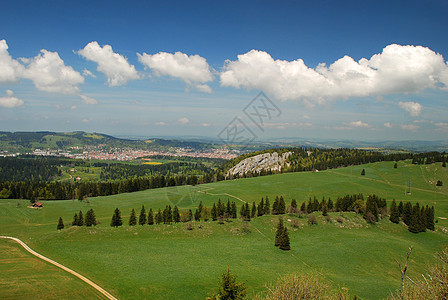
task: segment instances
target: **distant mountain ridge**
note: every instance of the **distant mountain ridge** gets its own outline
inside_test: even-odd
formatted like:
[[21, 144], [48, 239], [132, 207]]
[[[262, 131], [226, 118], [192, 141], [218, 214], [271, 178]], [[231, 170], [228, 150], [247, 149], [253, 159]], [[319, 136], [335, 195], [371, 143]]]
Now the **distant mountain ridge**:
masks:
[[126, 148], [154, 150], [163, 150], [170, 147], [179, 147], [197, 149], [201, 149], [210, 148], [210, 144], [188, 141], [168, 140], [155, 138], [153, 139], [139, 140], [123, 139], [100, 133], [89, 133], [81, 131], [69, 132], [53, 132], [49, 131], [27, 132], [10, 132], [0, 131], [0, 150], [12, 152], [22, 153], [36, 149], [64, 149], [76, 147], [83, 148], [86, 146], [102, 146], [106, 148]]

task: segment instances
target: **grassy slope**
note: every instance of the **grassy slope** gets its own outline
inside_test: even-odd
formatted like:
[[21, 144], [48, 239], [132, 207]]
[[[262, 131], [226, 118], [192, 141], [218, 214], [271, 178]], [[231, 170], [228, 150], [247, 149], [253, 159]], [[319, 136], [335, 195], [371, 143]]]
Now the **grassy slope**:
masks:
[[[299, 219], [302, 228], [290, 232], [292, 251], [282, 252], [272, 246], [276, 218], [267, 216], [251, 221], [251, 233], [242, 235], [240, 220], [225, 224], [205, 223], [204, 228], [186, 232], [184, 224], [137, 227], [109, 228], [109, 222], [114, 208], [119, 207], [125, 216], [134, 208], [139, 212], [141, 205], [155, 209], [170, 203], [183, 208], [195, 208], [200, 200], [207, 206], [218, 199], [240, 201], [224, 194], [234, 195], [245, 201], [259, 201], [262, 196], [269, 195], [272, 204], [275, 195], [282, 195], [289, 201], [294, 198], [301, 202], [311, 196], [335, 198], [348, 193], [375, 193], [387, 198], [435, 205], [437, 217], [448, 217], [447, 169], [438, 164], [427, 166], [415, 166], [400, 161], [398, 169], [392, 169], [393, 163], [387, 162], [314, 173], [293, 173], [223, 182], [195, 187], [174, 187], [91, 199], [89, 204], [72, 201], [46, 202], [43, 210], [26, 209], [27, 201], [21, 201], [21, 207], [16, 207], [17, 201], [0, 201], [0, 233], [19, 237], [36, 250], [88, 277], [122, 299], [140, 298], [163, 299], [193, 298], [202, 300], [216, 285], [218, 276], [227, 266], [242, 279], [247, 281], [250, 293], [262, 291], [264, 285], [275, 280], [278, 275], [290, 272], [321, 272], [335, 285], [345, 286], [354, 294], [371, 299], [384, 297], [399, 286], [399, 273], [393, 258], [404, 258], [408, 247], [413, 244], [415, 250], [410, 263], [410, 274], [415, 276], [435, 261], [434, 253], [448, 244], [447, 236], [440, 231], [414, 235], [400, 225], [393, 224], [385, 220], [375, 226], [368, 226], [357, 215], [344, 214], [345, 220], [342, 225], [334, 221], [327, 224], [321, 217], [317, 226], [308, 226], [305, 219]], [[95, 229], [79, 228], [68, 228], [59, 233], [55, 229], [58, 217], [62, 216], [67, 224], [75, 213], [81, 209], [86, 212], [92, 206], [102, 223]], [[412, 179], [412, 195], [404, 195], [404, 183], [409, 180], [409, 173]], [[446, 185], [438, 189], [430, 181], [441, 179]], [[447, 220], [440, 220], [438, 226], [447, 226]], [[359, 176], [362, 168], [366, 168], [366, 176]], [[208, 193], [197, 193], [199, 189]], [[340, 214], [334, 213], [333, 220]]]

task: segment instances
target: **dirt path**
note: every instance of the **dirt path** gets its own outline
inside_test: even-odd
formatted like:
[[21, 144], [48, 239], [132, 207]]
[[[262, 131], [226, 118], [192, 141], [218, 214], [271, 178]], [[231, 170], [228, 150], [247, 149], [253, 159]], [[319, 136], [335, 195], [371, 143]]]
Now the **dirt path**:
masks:
[[247, 202], [240, 198], [236, 196], [226, 193], [209, 193], [208, 191], [215, 189], [210, 187], [203, 190], [199, 190], [196, 192], [200, 193], [209, 194], [214, 196], [217, 195], [217, 196], [222, 195], [228, 196], [238, 200], [244, 203], [248, 203]]
[[6, 236], [0, 236], [0, 238], [9, 239], [10, 239], [18, 243], [30, 253], [39, 258], [52, 264], [77, 277], [94, 288], [102, 294], [107, 298], [111, 300], [117, 300], [117, 299], [105, 290], [85, 277], [74, 271], [48, 258], [36, 252], [29, 247], [23, 242], [20, 239], [12, 237]]

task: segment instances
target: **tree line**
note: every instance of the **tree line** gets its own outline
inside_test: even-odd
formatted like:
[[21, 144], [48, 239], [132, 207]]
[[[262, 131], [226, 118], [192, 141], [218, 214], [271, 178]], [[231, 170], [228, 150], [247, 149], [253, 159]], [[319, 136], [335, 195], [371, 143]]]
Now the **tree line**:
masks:
[[403, 203], [401, 200], [397, 206], [395, 199], [393, 200], [390, 207], [390, 221], [397, 224], [401, 221], [408, 226], [408, 230], [413, 233], [425, 232], [427, 229], [433, 231], [435, 230], [435, 226], [434, 207], [429, 207], [428, 205], [420, 207], [418, 202], [413, 205], [409, 202]]

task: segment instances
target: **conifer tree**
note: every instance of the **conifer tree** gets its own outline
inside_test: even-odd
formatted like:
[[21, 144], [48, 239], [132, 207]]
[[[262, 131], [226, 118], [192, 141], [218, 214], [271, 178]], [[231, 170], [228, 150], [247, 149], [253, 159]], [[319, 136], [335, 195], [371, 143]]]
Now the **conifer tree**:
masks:
[[257, 208], [255, 202], [253, 202], [251, 214], [251, 218], [254, 218], [256, 216], [257, 212]]
[[93, 209], [91, 209], [86, 213], [85, 220], [85, 225], [89, 227], [92, 226], [96, 226], [97, 224], [96, 217], [94, 212]]
[[446, 160], [445, 158], [442, 164], [442, 167], [446, 167]]
[[334, 206], [333, 201], [332, 202], [331, 198], [328, 199], [328, 203], [327, 206], [328, 204], [328, 209], [331, 210], [333, 210]]
[[134, 209], [132, 209], [131, 212], [128, 224], [130, 225], [128, 226], [135, 226], [137, 223], [136, 214]]
[[152, 208], [151, 208], [148, 213], [147, 224], [149, 225], [153, 225], [154, 223], [154, 219], [153, 212]]
[[160, 208], [159, 208], [157, 213], [155, 219], [156, 224], [159, 224], [163, 222], [163, 218], [162, 213]]
[[365, 174], [365, 169], [362, 169], [361, 175], [364, 176]]
[[139, 225], [145, 225], [147, 222], [146, 211], [144, 205], [142, 205], [141, 211], [139, 217]]
[[78, 224], [78, 216], [76, 212], [75, 214], [72, 222], [72, 226], [77, 226]]
[[232, 203], [232, 218], [236, 219], [237, 217], [237, 207], [235, 202], [233, 200]]
[[420, 208], [418, 203], [416, 203], [412, 209], [412, 213], [410, 223], [408, 227], [408, 230], [413, 233], [417, 233], [421, 232], [421, 219]]
[[278, 214], [285, 214], [286, 210], [286, 206], [283, 196], [280, 196], [278, 204]]
[[80, 211], [78, 215], [78, 223], [77, 225], [79, 226], [83, 226], [84, 224], [84, 219], [82, 211]]
[[291, 207], [295, 209], [297, 208], [297, 203], [295, 199], [292, 199], [291, 203]]
[[400, 220], [400, 216], [398, 208], [396, 204], [395, 199], [394, 199], [391, 204], [390, 209], [390, 221], [394, 223], [398, 224]]
[[122, 226], [122, 223], [121, 214], [118, 208], [116, 208], [112, 217], [111, 226], [114, 227]]
[[435, 230], [434, 213], [434, 207], [428, 207], [427, 205], [426, 214], [426, 228], [433, 231]]
[[306, 212], [306, 203], [304, 200], [301, 205], [300, 210], [303, 214], [304, 213]]
[[64, 227], [63, 219], [60, 217], [58, 223], [57, 228], [58, 230], [62, 230]]
[[226, 211], [227, 217], [231, 217], [232, 215], [232, 209], [231, 205], [230, 200], [228, 200], [226, 208]]
[[278, 212], [279, 206], [279, 200], [278, 196], [276, 196], [272, 207], [272, 213], [273, 215], [277, 215], [280, 213]]
[[323, 216], [327, 216], [328, 214], [328, 210], [327, 205], [328, 204], [324, 203], [322, 209], [322, 214]]
[[222, 199], [218, 199], [218, 202], [216, 206], [217, 212], [217, 217], [223, 217], [225, 212], [225, 207], [221, 200]]
[[403, 214], [403, 203], [401, 200], [398, 205], [398, 210], [400, 218]]
[[247, 290], [245, 286], [244, 287], [245, 282], [240, 283], [236, 281], [236, 276], [230, 273], [229, 267], [226, 272], [221, 275], [220, 285], [217, 294], [210, 297], [210, 299], [235, 300], [241, 300], [246, 299]]
[[212, 221], [216, 221], [218, 216], [217, 211], [217, 209], [215, 204], [214, 202], [211, 210], [211, 213]]
[[412, 206], [410, 202], [408, 202], [404, 205], [402, 219], [404, 223], [408, 226], [410, 225], [412, 216], [413, 214]]
[[281, 241], [281, 239], [283, 232], [284, 227], [283, 222], [282, 216], [281, 218], [280, 216], [277, 226], [275, 238], [274, 244], [275, 246], [279, 246]]
[[394, 163], [394, 168], [395, 168], [399, 167], [397, 166], [397, 162]]
[[270, 204], [268, 196], [266, 196], [265, 200], [264, 215], [269, 215], [271, 213], [270, 208]]
[[279, 249], [284, 250], [290, 250], [290, 241], [288, 232], [286, 227], [284, 227], [282, 231], [282, 233], [280, 239], [279, 245]]
[[263, 196], [257, 208], [257, 216], [261, 216], [264, 215], [264, 203]]
[[310, 198], [307, 204], [306, 211], [308, 214], [313, 212], [313, 205], [311, 201], [311, 198]]
[[173, 220], [175, 223], [179, 223], [180, 221], [180, 215], [179, 210], [177, 206], [176, 204], [173, 210]]

